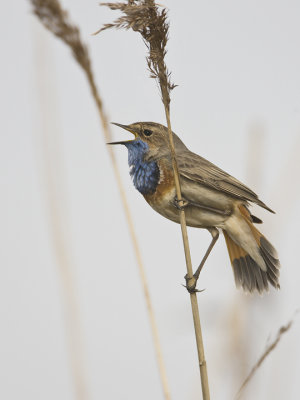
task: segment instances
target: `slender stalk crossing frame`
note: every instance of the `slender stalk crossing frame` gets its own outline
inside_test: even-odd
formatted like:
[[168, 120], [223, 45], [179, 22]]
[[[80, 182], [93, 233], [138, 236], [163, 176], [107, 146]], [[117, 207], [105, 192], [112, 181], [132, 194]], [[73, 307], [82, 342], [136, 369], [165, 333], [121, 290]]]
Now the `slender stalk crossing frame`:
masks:
[[[235, 400], [240, 400], [243, 393], [243, 392], [257, 371], [261, 366], [265, 360], [270, 354], [277, 346], [281, 340], [283, 335], [289, 331], [295, 319], [291, 319], [287, 324], [280, 327], [277, 333], [276, 337], [266, 348], [255, 364], [246, 378], [243, 382], [237, 393], [235, 397]], [[299, 310], [296, 310], [295, 315], [298, 314]]]
[[[122, 12], [122, 16], [112, 23], [106, 24], [100, 29], [96, 33], [112, 28], [132, 29], [134, 31], [140, 33], [148, 50], [147, 64], [152, 78], [156, 79], [159, 85], [161, 94], [161, 98], [164, 105], [165, 113], [168, 129], [170, 150], [174, 175], [177, 199], [180, 207], [180, 222], [186, 262], [187, 272], [187, 277], [190, 282], [196, 282], [193, 273], [188, 238], [186, 221], [181, 192], [180, 180], [176, 158], [170, 119], [170, 92], [176, 86], [170, 82], [170, 75], [165, 64], [166, 46], [168, 39], [168, 33], [169, 25], [167, 21], [167, 13], [164, 7], [159, 8], [154, 0], [128, 0], [127, 3], [102, 3], [113, 10], [118, 10]], [[199, 313], [197, 298], [196, 293], [190, 293], [191, 302], [198, 354], [203, 398], [205, 400], [210, 400], [208, 379]]]
[[[58, 0], [30, 0], [33, 7], [33, 11], [47, 29], [69, 46], [75, 59], [82, 68], [87, 78], [93, 98], [96, 104], [103, 130], [104, 137], [106, 142], [111, 141], [111, 133], [107, 117], [104, 111], [103, 102], [99, 94], [95, 81], [87, 46], [81, 40], [79, 28], [69, 21], [67, 12], [63, 10]], [[155, 315], [151, 300], [144, 267], [131, 214], [114, 153], [112, 149], [108, 147], [109, 154], [113, 168], [125, 214], [138, 267], [149, 319], [159, 372], [162, 386], [163, 393], [165, 400], [170, 400], [171, 398], [159, 337]]]
[[[164, 102], [165, 112], [167, 122], [170, 144], [176, 191], [179, 206], [181, 206], [180, 215], [180, 222], [183, 242], [184, 248], [187, 272], [187, 276], [189, 280], [194, 279], [189, 244], [186, 221], [181, 193], [180, 180], [178, 170], [171, 126], [169, 109]], [[208, 379], [207, 366], [205, 358], [204, 348], [200, 318], [197, 296], [195, 292], [190, 294], [191, 305], [195, 332], [199, 365], [203, 400], [209, 400], [210, 396]]]

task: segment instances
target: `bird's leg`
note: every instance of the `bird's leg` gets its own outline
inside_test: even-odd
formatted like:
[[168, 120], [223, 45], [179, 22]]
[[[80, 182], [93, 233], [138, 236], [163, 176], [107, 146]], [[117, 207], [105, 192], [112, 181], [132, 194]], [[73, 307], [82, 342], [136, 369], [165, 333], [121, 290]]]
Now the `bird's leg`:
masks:
[[201, 262], [199, 266], [195, 272], [192, 277], [188, 277], [188, 275], [185, 276], [186, 284], [186, 288], [189, 292], [190, 293], [194, 293], [198, 291], [196, 288], [197, 282], [198, 279], [201, 271], [208, 257], [219, 237], [219, 232], [217, 228], [210, 228], [207, 230], [209, 230], [212, 236], [212, 240]]

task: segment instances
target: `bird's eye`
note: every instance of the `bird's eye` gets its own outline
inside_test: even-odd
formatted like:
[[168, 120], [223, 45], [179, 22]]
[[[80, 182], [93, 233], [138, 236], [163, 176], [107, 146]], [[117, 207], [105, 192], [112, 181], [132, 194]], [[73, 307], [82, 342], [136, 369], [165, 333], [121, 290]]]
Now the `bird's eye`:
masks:
[[151, 136], [153, 132], [152, 131], [148, 129], [144, 129], [143, 132], [145, 136]]

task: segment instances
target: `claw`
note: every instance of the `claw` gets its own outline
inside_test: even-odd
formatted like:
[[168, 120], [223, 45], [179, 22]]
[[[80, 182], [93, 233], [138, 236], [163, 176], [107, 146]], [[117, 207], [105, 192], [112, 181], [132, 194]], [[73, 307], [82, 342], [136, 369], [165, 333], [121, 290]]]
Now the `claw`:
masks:
[[186, 285], [183, 285], [182, 283], [183, 288], [184, 286], [190, 294], [193, 293], [200, 293], [204, 291], [206, 290], [204, 289], [199, 290], [195, 288], [190, 288]]
[[[182, 210], [190, 203], [188, 201], [184, 199], [178, 200], [178, 199], [176, 196], [173, 203], [176, 208], [181, 211]], [[181, 201], [182, 205], [179, 204]]]
[[[206, 289], [199, 290], [196, 288], [198, 277], [197, 278], [194, 274], [191, 278], [186, 274], [184, 278], [185, 278], [186, 282], [186, 285], [183, 285], [187, 290], [190, 294], [193, 293], [199, 293], [205, 290]], [[191, 281], [193, 282], [190, 282]]]

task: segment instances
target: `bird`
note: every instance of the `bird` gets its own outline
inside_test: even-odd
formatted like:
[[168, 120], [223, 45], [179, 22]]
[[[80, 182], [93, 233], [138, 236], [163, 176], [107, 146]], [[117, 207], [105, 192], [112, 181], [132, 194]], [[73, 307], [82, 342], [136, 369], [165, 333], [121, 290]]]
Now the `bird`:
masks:
[[[235, 178], [204, 158], [189, 150], [178, 136], [172, 132], [180, 182], [186, 221], [187, 226], [205, 229], [209, 231], [212, 236], [211, 242], [199, 266], [194, 275], [194, 285], [186, 288], [191, 292], [197, 291], [196, 284], [203, 266], [207, 258], [219, 237], [219, 231], [223, 232], [233, 270], [236, 286], [247, 292], [257, 292], [261, 294], [265, 291], [269, 291], [269, 284], [276, 289], [280, 288], [279, 279], [280, 263], [276, 249], [254, 225], [262, 222], [259, 218], [251, 214], [249, 207], [252, 203], [256, 204], [272, 213], [274, 213], [252, 190]], [[177, 199], [169, 140], [168, 128], [163, 125], [153, 122], [137, 122], [127, 125], [112, 123], [135, 135], [133, 139], [107, 143], [111, 145], [122, 144], [128, 149], [129, 172], [135, 187], [143, 196], [149, 205], [157, 212], [169, 220], [180, 223], [180, 211], [181, 207]]]

